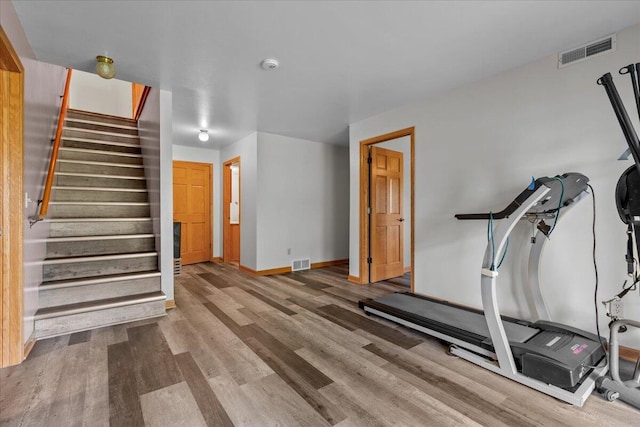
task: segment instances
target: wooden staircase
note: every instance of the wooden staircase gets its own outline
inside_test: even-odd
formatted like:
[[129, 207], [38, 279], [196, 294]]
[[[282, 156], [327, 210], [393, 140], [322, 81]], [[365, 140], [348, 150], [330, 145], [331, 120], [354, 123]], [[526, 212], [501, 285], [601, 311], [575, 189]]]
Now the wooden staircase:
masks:
[[43, 263], [43, 281], [39, 288], [40, 307], [35, 316], [35, 329], [37, 339], [164, 315], [166, 298], [161, 289], [158, 263], [140, 145], [135, 121], [127, 119], [68, 109], [65, 122], [49, 210], [50, 235], [47, 241], [46, 258]]

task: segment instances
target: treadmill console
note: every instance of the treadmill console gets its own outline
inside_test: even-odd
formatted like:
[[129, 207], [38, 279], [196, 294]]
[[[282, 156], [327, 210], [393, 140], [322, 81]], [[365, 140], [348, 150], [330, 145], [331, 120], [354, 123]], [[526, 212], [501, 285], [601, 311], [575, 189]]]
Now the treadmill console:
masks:
[[545, 213], [554, 214], [557, 212], [559, 206], [563, 207], [572, 204], [574, 200], [586, 191], [588, 187], [589, 178], [579, 173], [571, 172], [553, 177], [542, 177], [535, 180], [524, 190], [505, 208], [501, 211], [492, 213], [455, 214], [455, 217], [460, 220], [477, 220], [500, 219], [507, 218], [519, 207], [539, 188], [543, 185], [551, 189], [543, 198], [531, 208], [528, 213], [533, 214], [541, 214]]

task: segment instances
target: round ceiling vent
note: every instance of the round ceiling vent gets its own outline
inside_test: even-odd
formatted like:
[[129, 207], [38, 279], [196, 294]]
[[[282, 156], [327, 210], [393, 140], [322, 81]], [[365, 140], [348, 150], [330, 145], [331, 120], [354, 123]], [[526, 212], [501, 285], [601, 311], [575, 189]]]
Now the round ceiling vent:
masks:
[[275, 59], [264, 59], [261, 63], [261, 67], [266, 70], [272, 70], [276, 69], [279, 65], [279, 62]]

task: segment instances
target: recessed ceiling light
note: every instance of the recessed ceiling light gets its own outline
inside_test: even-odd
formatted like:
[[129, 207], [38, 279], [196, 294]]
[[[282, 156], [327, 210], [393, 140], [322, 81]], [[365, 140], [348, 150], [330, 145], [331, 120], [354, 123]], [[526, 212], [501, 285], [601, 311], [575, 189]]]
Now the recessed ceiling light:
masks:
[[272, 58], [270, 59], [264, 59], [261, 63], [261, 67], [266, 70], [271, 70], [276, 69], [279, 65], [279, 64], [278, 60]]
[[198, 137], [200, 141], [205, 142], [209, 140], [209, 137], [208, 130], [200, 130]]

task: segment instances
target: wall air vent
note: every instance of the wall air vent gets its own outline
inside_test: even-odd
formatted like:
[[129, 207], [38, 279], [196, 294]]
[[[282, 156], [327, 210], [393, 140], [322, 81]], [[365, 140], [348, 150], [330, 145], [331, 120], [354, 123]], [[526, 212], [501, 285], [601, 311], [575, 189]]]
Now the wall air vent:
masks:
[[292, 263], [292, 271], [309, 270], [310, 268], [310, 259], [301, 259], [299, 260], [293, 260]]
[[585, 44], [579, 47], [558, 53], [558, 68], [563, 68], [567, 66], [587, 59], [599, 55], [616, 50], [616, 35], [615, 33]]

